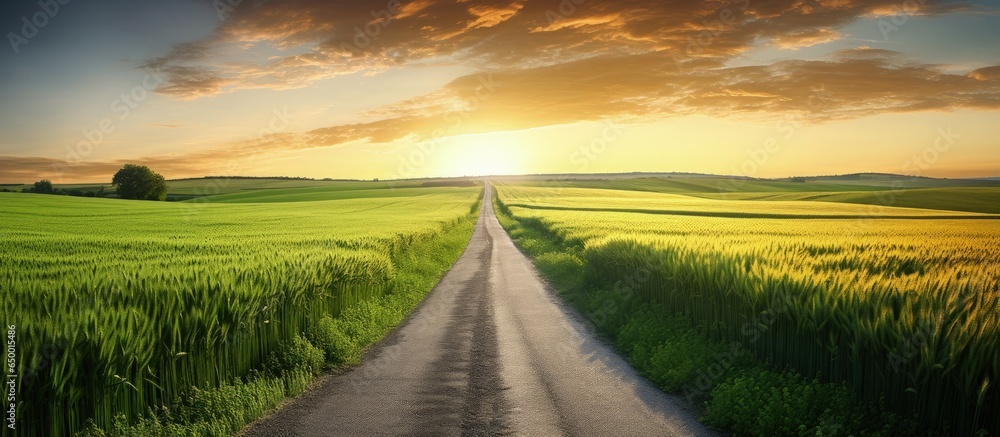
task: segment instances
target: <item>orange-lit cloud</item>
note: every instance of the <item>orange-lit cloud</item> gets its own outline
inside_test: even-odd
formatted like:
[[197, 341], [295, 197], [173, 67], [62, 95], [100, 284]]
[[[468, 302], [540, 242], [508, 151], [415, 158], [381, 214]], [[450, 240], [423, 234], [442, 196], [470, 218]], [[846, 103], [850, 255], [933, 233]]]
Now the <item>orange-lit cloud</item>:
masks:
[[523, 3], [515, 2], [503, 7], [499, 7], [484, 5], [478, 5], [470, 6], [468, 10], [471, 14], [475, 16], [475, 20], [467, 25], [467, 29], [484, 28], [494, 27], [510, 19], [515, 15], [523, 8]]
[[778, 46], [785, 49], [796, 49], [830, 42], [839, 39], [842, 35], [834, 29], [820, 29], [810, 30], [792, 34], [778, 36], [774, 38], [774, 43]]
[[[187, 99], [250, 88], [288, 88], [304, 86], [316, 80], [362, 71], [375, 71], [419, 61], [447, 57], [484, 68], [528, 68], [602, 55], [635, 54], [663, 51], [679, 57], [725, 57], [745, 51], [764, 39], [783, 47], [800, 47], [832, 41], [840, 36], [834, 29], [862, 16], [887, 14], [899, 5], [899, 0], [853, 1], [767, 1], [699, 2], [681, 1], [556, 2], [500, 0], [469, 2], [421, 0], [379, 3], [291, 0], [235, 9], [233, 17], [206, 40], [184, 44], [147, 64], [164, 70], [170, 78], [160, 92]], [[245, 54], [247, 47], [299, 48], [296, 54], [261, 57], [251, 61], [230, 59], [235, 51]], [[934, 14], [969, 8], [955, 3], [927, 4], [912, 13]]]
[[701, 61], [695, 69], [662, 52], [596, 57], [551, 66], [471, 75], [459, 78], [438, 92], [372, 110], [366, 115], [380, 119], [373, 122], [330, 127], [309, 132], [304, 147], [333, 145], [359, 140], [386, 142], [411, 136], [422, 141], [440, 134], [454, 135], [520, 129], [610, 118], [623, 120], [698, 114], [729, 117], [747, 114], [767, 118], [798, 114], [806, 122], [823, 122], [880, 114], [929, 110], [1000, 109], [1000, 67], [981, 68], [965, 75], [945, 73], [935, 66], [916, 63], [895, 52], [863, 48], [837, 52], [828, 59], [812, 61], [784, 61], [764, 66], [728, 67]]
[[58, 183], [67, 183], [77, 181], [99, 182], [108, 181], [115, 172], [126, 164], [145, 165], [155, 169], [169, 178], [185, 176], [191, 174], [216, 175], [232, 175], [247, 171], [259, 160], [273, 153], [303, 147], [302, 137], [298, 134], [267, 134], [266, 135], [233, 142], [201, 150], [133, 158], [102, 161], [81, 161], [77, 159], [59, 159], [43, 157], [0, 156], [0, 174], [7, 180], [26, 180], [48, 179]]

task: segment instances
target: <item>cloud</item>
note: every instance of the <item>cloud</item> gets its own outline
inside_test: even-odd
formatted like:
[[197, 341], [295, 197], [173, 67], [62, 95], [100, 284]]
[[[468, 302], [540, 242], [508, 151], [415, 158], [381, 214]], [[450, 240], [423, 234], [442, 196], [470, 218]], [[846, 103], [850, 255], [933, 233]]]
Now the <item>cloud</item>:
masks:
[[96, 182], [107, 181], [125, 164], [146, 165], [168, 178], [185, 177], [193, 175], [242, 175], [250, 172], [257, 160], [270, 159], [278, 152], [311, 147], [305, 144], [301, 134], [279, 133], [244, 139], [199, 150], [134, 158], [99, 161], [71, 161], [44, 157], [0, 156], [0, 180], [30, 183], [40, 179], [48, 179], [56, 183]]
[[[826, 1], [780, 0], [716, 2], [695, 2], [684, 0], [593, 2], [550, 2], [522, 0], [453, 1], [435, 0], [396, 0], [369, 2], [313, 0], [292, 0], [243, 5], [209, 38], [176, 46], [172, 51], [143, 65], [163, 69], [170, 78], [160, 92], [185, 99], [260, 87], [283, 89], [306, 86], [317, 80], [364, 71], [376, 73], [395, 66], [438, 59], [461, 62], [483, 70], [545, 66], [598, 56], [666, 51], [685, 58], [727, 57], [747, 50], [766, 40], [784, 48], [797, 48], [831, 41], [841, 36], [835, 29], [861, 17], [894, 14], [901, 3], [897, 0], [842, 0]], [[927, 4], [908, 13], [935, 14], [971, 9], [965, 4], [945, 2]], [[295, 52], [278, 56], [252, 55], [260, 48]]]
[[917, 63], [896, 52], [864, 48], [836, 52], [827, 59], [812, 61], [783, 61], [771, 65], [732, 67], [701, 61], [694, 66], [679, 63], [669, 54], [657, 52], [640, 55], [609, 55], [538, 68], [469, 75], [458, 78], [437, 92], [374, 109], [364, 115], [378, 119], [370, 122], [339, 125], [313, 130], [276, 144], [291, 149], [327, 147], [358, 141], [381, 143], [408, 138], [420, 142], [439, 137], [522, 129], [612, 118], [623, 122], [702, 113], [719, 117], [783, 117], [795, 113], [805, 122], [820, 123], [879, 114], [968, 108], [1000, 110], [1000, 66], [982, 68], [965, 75], [945, 73], [936, 66]]
[[[73, 163], [71, 177], [67, 178], [66, 162], [58, 159], [38, 157], [0, 156], [0, 175], [4, 175], [2, 180], [10, 182], [31, 183], [38, 180], [47, 179], [57, 183], [88, 182], [98, 182], [105, 181], [109, 183], [114, 173], [123, 166], [125, 162], [120, 163], [114, 162], [85, 162]], [[58, 172], [56, 168], [64, 170]], [[127, 161], [133, 163], [136, 161]]]
[[[917, 9], [901, 10], [899, 0], [736, 0], [729, 2], [698, 2], [675, 0], [596, 2], [517, 0], [454, 1], [436, 0], [337, 1], [297, 0], [252, 2], [247, 0], [208, 38], [174, 46], [169, 52], [140, 64], [168, 77], [157, 93], [188, 100], [248, 89], [285, 89], [305, 87], [321, 79], [362, 72], [369, 74], [416, 63], [460, 63], [478, 72], [457, 78], [436, 91], [358, 114], [364, 122], [329, 126], [302, 133], [277, 135], [261, 141], [231, 143], [181, 155], [154, 156], [138, 160], [170, 174], [219, 173], [218, 168], [253, 157], [285, 151], [336, 146], [354, 142], [426, 141], [435, 137], [520, 129], [612, 118], [625, 122], [691, 114], [769, 118], [798, 114], [804, 122], [820, 123], [884, 113], [963, 109], [1000, 109], [1000, 65], [957, 74], [892, 51], [865, 47], [838, 51], [823, 59], [779, 61], [769, 65], [730, 66], [733, 57], [764, 44], [794, 50], [843, 38], [838, 29], [862, 17], [977, 12], [971, 5], [957, 2], [929, 2]], [[6, 156], [0, 160], [0, 175], [9, 180], [50, 173], [55, 160]], [[73, 179], [107, 178], [123, 161], [74, 164]]]
[[1000, 80], [1000, 66], [994, 66], [988, 67], [981, 68], [974, 70], [969, 73], [969, 77], [982, 81], [995, 81]]
[[831, 42], [840, 39], [842, 35], [834, 29], [814, 29], [786, 35], [776, 36], [773, 41], [776, 45], [784, 49], [797, 49]]
[[523, 8], [523, 3], [515, 2], [504, 7], [500, 7], [479, 5], [470, 6], [468, 10], [471, 14], [475, 16], [475, 20], [467, 25], [466, 29], [487, 28], [496, 26], [510, 19], [515, 15]]
[[303, 145], [322, 147], [356, 141], [386, 142], [406, 138], [425, 140], [444, 135], [456, 135], [520, 129], [611, 118], [624, 121], [698, 114], [726, 117], [782, 118], [795, 113], [805, 122], [818, 123], [882, 114], [933, 110], [1000, 109], [1000, 66], [982, 68], [963, 75], [946, 73], [937, 66], [915, 62], [896, 52], [866, 48], [838, 51], [826, 59], [782, 61], [771, 65], [732, 67], [700, 60], [693, 67], [687, 63], [678, 64], [671, 54], [659, 52], [636, 55], [602, 56], [538, 68], [469, 75], [455, 80], [437, 92], [371, 110], [364, 115], [379, 119], [368, 123], [334, 126], [309, 132]]

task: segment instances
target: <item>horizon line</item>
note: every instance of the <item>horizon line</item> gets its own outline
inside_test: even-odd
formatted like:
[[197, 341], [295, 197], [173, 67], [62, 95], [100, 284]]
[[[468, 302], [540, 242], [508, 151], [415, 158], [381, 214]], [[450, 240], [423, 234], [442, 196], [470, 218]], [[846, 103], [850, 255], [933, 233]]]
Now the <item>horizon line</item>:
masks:
[[[825, 174], [803, 175], [776, 177], [756, 177], [752, 176], [678, 171], [632, 171], [630, 172], [605, 172], [583, 173], [574, 172], [562, 173], [533, 173], [445, 176], [432, 176], [408, 178], [384, 179], [376, 177], [370, 178], [350, 178], [290, 176], [208, 175], [202, 176], [165, 179], [167, 182], [206, 179], [280, 179], [317, 181], [368, 182], [410, 181], [440, 179], [482, 179], [498, 177], [590, 176], [637, 175], [678, 175], [750, 180], [777, 181], [800, 178], [824, 178], [871, 175], [918, 179], [959, 180], [1000, 180], [1000, 176], [972, 177], [939, 177], [880, 172], [856, 172], [837, 174]], [[110, 181], [98, 182], [53, 183], [55, 185], [113, 185]], [[30, 185], [35, 182], [0, 182], [0, 186], [13, 186]]]

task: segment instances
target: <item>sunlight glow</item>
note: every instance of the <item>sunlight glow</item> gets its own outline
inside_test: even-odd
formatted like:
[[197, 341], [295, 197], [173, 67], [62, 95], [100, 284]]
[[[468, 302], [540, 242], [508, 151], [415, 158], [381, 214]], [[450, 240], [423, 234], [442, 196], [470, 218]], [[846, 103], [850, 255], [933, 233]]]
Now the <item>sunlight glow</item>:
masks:
[[519, 148], [507, 142], [495, 134], [485, 134], [481, 135], [466, 135], [453, 138], [446, 155], [442, 161], [441, 173], [451, 176], [481, 176], [519, 174], [524, 174], [522, 159]]

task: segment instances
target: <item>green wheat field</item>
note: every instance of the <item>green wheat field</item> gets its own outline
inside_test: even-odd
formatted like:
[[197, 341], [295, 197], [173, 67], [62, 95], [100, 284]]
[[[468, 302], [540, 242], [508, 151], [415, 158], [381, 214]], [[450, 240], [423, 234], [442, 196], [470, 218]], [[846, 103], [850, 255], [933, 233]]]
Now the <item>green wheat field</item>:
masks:
[[[579, 305], [647, 377], [666, 390], [681, 393], [694, 403], [708, 405], [703, 419], [716, 428], [732, 430], [741, 435], [801, 435], [900, 434], [963, 435], [998, 430], [1000, 357], [1000, 202], [1000, 189], [928, 180], [879, 180], [790, 182], [727, 180], [707, 178], [647, 178], [639, 179], [514, 181], [497, 185], [496, 205], [503, 225], [565, 296]], [[857, 407], [859, 398], [875, 412]]]
[[[508, 177], [493, 181], [497, 217], [557, 292], [582, 311], [643, 375], [660, 387], [686, 398], [710, 426], [742, 435], [964, 435], [1000, 432], [1000, 322], [1000, 184], [881, 177], [854, 180], [764, 181], [705, 177], [581, 178]], [[308, 386], [317, 374], [359, 362], [362, 352], [404, 319], [463, 251], [478, 216], [483, 181], [382, 183], [337, 181], [241, 179], [170, 181], [167, 203], [0, 192], [0, 288], [6, 320], [17, 327], [19, 435], [229, 435]]]
[[[397, 187], [367, 183], [256, 182], [250, 191], [245, 180], [223, 186], [209, 186], [220, 195], [183, 202], [143, 202], [44, 195], [0, 193], [0, 281], [5, 319], [17, 327], [20, 435], [116, 434], [227, 435], [303, 388], [324, 364], [356, 362], [363, 347], [378, 339], [408, 313], [458, 257], [470, 237], [482, 187]], [[173, 192], [203, 191], [204, 181], [175, 183]], [[172, 422], [170, 427], [148, 422], [148, 428], [127, 428], [148, 416]]]

